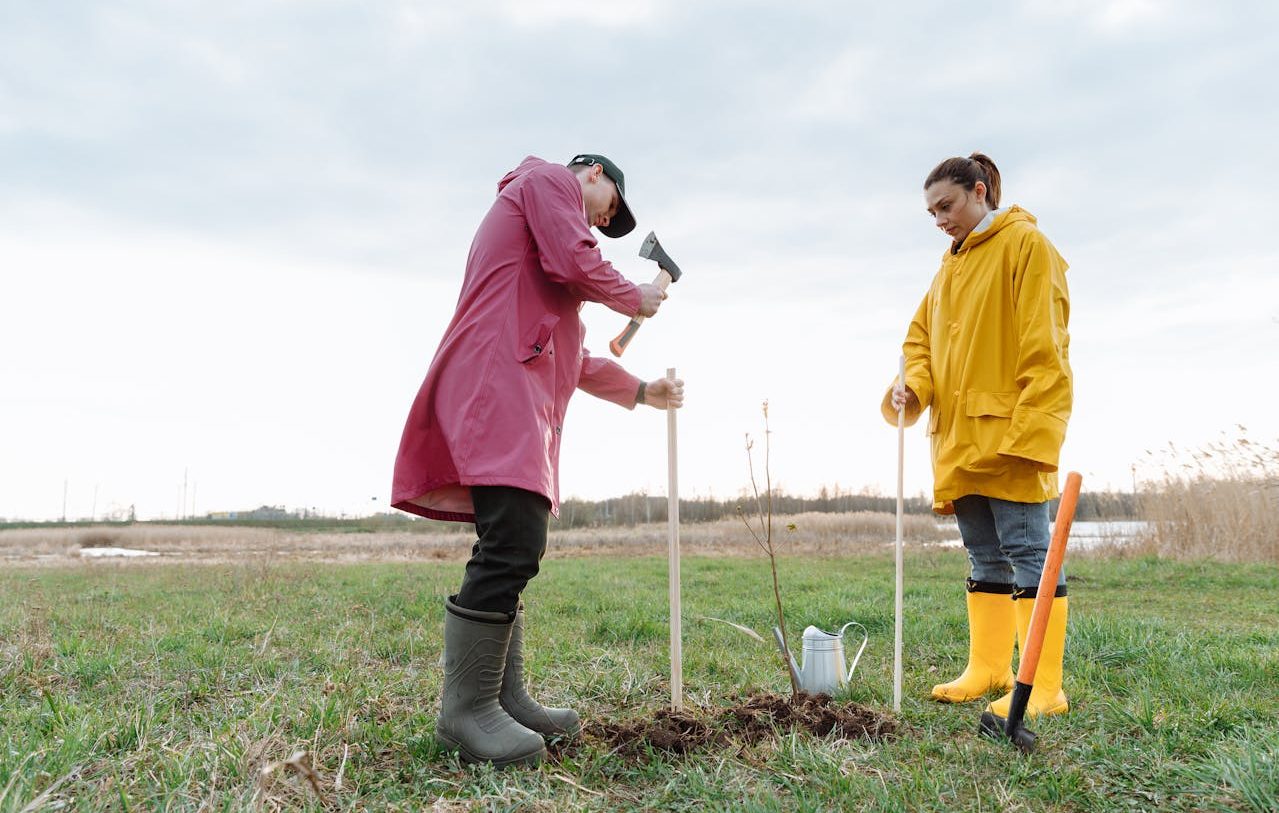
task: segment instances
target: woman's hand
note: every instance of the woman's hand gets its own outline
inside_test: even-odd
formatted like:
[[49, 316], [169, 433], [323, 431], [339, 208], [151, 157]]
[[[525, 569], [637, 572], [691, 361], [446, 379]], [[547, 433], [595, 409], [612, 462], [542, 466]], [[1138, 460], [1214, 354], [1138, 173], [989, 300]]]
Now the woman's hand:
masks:
[[893, 407], [899, 411], [904, 409], [908, 412], [917, 412], [919, 409], [919, 402], [917, 397], [913, 391], [908, 387], [899, 383], [893, 386], [892, 403]]

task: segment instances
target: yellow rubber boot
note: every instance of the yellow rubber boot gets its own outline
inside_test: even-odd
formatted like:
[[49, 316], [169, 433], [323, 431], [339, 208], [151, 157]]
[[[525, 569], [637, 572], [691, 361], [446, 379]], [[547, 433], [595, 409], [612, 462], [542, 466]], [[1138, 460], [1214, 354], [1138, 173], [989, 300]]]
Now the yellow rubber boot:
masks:
[[968, 585], [967, 602], [970, 639], [969, 661], [965, 670], [956, 680], [934, 686], [931, 695], [933, 700], [956, 703], [980, 699], [991, 691], [1006, 691], [1014, 685], [1011, 665], [1016, 626], [1014, 604], [1011, 599], [1012, 585], [991, 585], [970, 581]]
[[[1026, 712], [1026, 718], [1066, 713], [1069, 709], [1069, 704], [1062, 688], [1064, 651], [1068, 612], [1068, 596], [1061, 595], [1054, 598]], [[1017, 630], [1019, 645], [1024, 652], [1034, 604], [1034, 596], [1022, 597], [1015, 601]], [[1008, 716], [1011, 697], [1010, 693], [989, 705], [988, 710], [1003, 718]]]

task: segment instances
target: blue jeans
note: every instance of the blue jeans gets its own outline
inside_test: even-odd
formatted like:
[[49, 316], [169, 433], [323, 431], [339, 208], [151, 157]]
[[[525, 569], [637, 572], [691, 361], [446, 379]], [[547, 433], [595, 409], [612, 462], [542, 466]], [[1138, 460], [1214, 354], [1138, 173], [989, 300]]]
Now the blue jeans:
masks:
[[[992, 584], [1013, 584], [1020, 590], [1030, 588], [1032, 596], [1038, 586], [1050, 541], [1049, 503], [1021, 503], [978, 495], [968, 495], [953, 501], [962, 540], [970, 559], [972, 581]], [[1064, 566], [1058, 577], [1058, 588], [1065, 584]]]

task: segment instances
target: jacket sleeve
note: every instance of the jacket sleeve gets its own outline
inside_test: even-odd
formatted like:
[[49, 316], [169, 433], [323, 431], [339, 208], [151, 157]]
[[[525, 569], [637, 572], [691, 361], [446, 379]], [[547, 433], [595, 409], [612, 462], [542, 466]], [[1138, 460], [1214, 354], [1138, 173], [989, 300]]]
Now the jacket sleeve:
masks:
[[623, 315], [635, 316], [642, 302], [638, 287], [623, 277], [603, 257], [583, 215], [579, 189], [569, 173], [567, 179], [558, 165], [548, 165], [531, 172], [522, 187], [521, 194], [524, 213], [538, 250], [543, 271], [552, 280], [567, 287], [578, 299], [600, 303]]
[[624, 370], [621, 366], [609, 359], [593, 357], [583, 346], [581, 370], [577, 387], [592, 395], [630, 409], [635, 407], [640, 379]]
[[[911, 427], [918, 419], [924, 409], [930, 406], [933, 392], [931, 366], [930, 326], [932, 288], [920, 304], [908, 330], [907, 336], [901, 348], [906, 359], [906, 384], [915, 394], [919, 403], [918, 409], [906, 409], [904, 424]], [[890, 424], [897, 425], [897, 411], [892, 405], [892, 390], [896, 383], [895, 377], [881, 403], [881, 414]]]
[[1031, 460], [1043, 472], [1056, 472], [1073, 401], [1073, 377], [1069, 362], [1069, 299], [1065, 273], [1067, 265], [1055, 249], [1041, 234], [1035, 232], [1022, 247], [1013, 287], [1015, 324], [1018, 336], [1018, 353], [1016, 365], [1016, 382], [1020, 392], [1009, 427], [998, 450], [1000, 454]]

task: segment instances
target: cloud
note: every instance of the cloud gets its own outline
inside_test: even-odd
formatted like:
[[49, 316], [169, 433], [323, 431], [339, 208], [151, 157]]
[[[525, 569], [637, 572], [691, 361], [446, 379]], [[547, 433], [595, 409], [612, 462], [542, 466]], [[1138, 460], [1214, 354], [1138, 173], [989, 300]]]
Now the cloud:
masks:
[[559, 25], [613, 28], [630, 28], [637, 25], [654, 23], [669, 3], [652, 0], [637, 0], [620, 4], [589, 2], [582, 0], [507, 0], [499, 4], [501, 18], [520, 26], [545, 27]]
[[[1131, 437], [1169, 439], [1202, 423], [1244, 421], [1260, 432], [1274, 420], [1253, 414], [1270, 389], [1226, 410], [1199, 386], [1159, 416], [1114, 412], [1110, 390], [1140, 375], [1243, 375], [1219, 358], [1244, 359], [1266, 383], [1279, 372], [1259, 349], [1274, 332], [1273, 250], [1264, 185], [1277, 118], [1267, 83], [1279, 68], [1269, 34], [1279, 20], [1274, 4], [1031, 2], [961, 13], [948, 4], [582, 3], [166, 3], [32, 4], [0, 28], [0, 264], [35, 283], [6, 287], [6, 297], [36, 303], [8, 324], [7, 342], [47, 334], [46, 350], [4, 357], [6, 375], [41, 437], [68, 421], [86, 442], [115, 439], [76, 477], [107, 476], [109, 460], [159, 421], [170, 435], [149, 460], [154, 471], [199, 466], [208, 499], [327, 501], [382, 488], [399, 422], [451, 309], [472, 235], [503, 173], [531, 152], [553, 160], [584, 150], [607, 152], [625, 167], [640, 226], [627, 240], [602, 242], [606, 254], [638, 280], [653, 272], [634, 255], [645, 232], [654, 228], [688, 274], [655, 327], [627, 357], [638, 371], [689, 368], [691, 390], [714, 418], [699, 425], [689, 482], [726, 491], [738, 472], [737, 436], [754, 426], [758, 400], [772, 397], [796, 462], [786, 481], [884, 482], [878, 460], [895, 457], [871, 407], [893, 367], [900, 337], [946, 246], [922, 210], [920, 183], [937, 160], [983, 148], [1002, 167], [1007, 201], [1026, 205], [1072, 264], [1080, 397], [1070, 443], [1098, 469], [1126, 472]], [[644, 422], [576, 402], [567, 488], [592, 497], [629, 487], [591, 439], [599, 431], [642, 445]], [[78, 451], [67, 444], [51, 462], [27, 441], [5, 453], [21, 469], [41, 470], [55, 493]], [[255, 460], [307, 460], [218, 493], [237, 467], [231, 449]], [[330, 489], [314, 478], [313, 445], [332, 444], [349, 479]], [[586, 308], [593, 343], [617, 329], [613, 314]], [[175, 438], [199, 438], [200, 453], [164, 455]], [[287, 413], [312, 414], [319, 399], [325, 420], [291, 426]], [[359, 385], [317, 387], [335, 369]], [[172, 501], [168, 482], [150, 487], [161, 510]]]

